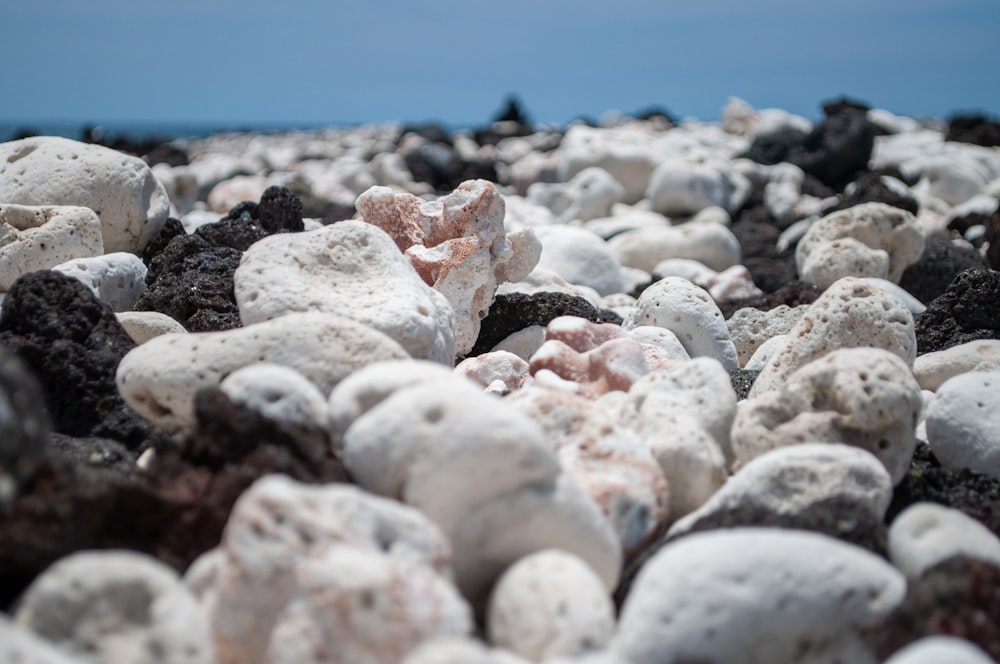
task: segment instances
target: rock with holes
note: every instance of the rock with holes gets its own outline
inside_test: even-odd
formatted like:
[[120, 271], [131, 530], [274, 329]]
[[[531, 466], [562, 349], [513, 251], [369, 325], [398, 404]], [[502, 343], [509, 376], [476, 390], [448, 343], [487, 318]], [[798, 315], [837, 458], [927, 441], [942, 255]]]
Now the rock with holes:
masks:
[[527, 361], [512, 353], [505, 351], [494, 351], [466, 359], [454, 368], [455, 374], [465, 377], [494, 393], [507, 394], [518, 390], [531, 382], [529, 366]]
[[798, 273], [802, 280], [825, 288], [845, 276], [884, 278], [897, 284], [905, 269], [920, 258], [924, 247], [924, 238], [916, 219], [910, 212], [882, 203], [864, 203], [828, 215], [814, 222], [797, 245], [795, 255]]
[[218, 385], [226, 375], [240, 368], [260, 362], [268, 362], [293, 368], [315, 384], [324, 393], [331, 391], [336, 384], [355, 370], [376, 361], [409, 357], [400, 345], [379, 331], [347, 318], [323, 313], [297, 313], [238, 329], [218, 332], [161, 335], [132, 350], [121, 361], [115, 374], [118, 390], [127, 403], [142, 416], [168, 429], [189, 428], [194, 424], [193, 406], [194, 396], [199, 389]]
[[186, 329], [179, 322], [167, 315], [153, 311], [124, 311], [116, 313], [117, 320], [136, 344], [142, 344], [157, 336], [170, 333], [186, 333]]
[[686, 661], [743, 662], [750, 664], [796, 664], [803, 661], [873, 664], [878, 661], [865, 642], [862, 633], [888, 615], [903, 599], [907, 584], [902, 575], [882, 559], [859, 548], [822, 535], [807, 532], [756, 528], [742, 528], [694, 534], [662, 548], [643, 568], [622, 608], [617, 645], [621, 657], [632, 664], [663, 664]]
[[613, 237], [608, 244], [622, 265], [652, 273], [658, 264], [667, 259], [688, 259], [697, 261], [716, 271], [721, 271], [741, 263], [741, 244], [732, 232], [722, 224], [711, 222], [690, 222], [679, 226], [642, 228], [623, 232]]
[[979, 367], [1000, 365], [1000, 340], [992, 339], [984, 339], [965, 343], [943, 350], [925, 353], [917, 357], [913, 366], [913, 372], [922, 389], [934, 391], [938, 389], [947, 381], [959, 375], [975, 370]]
[[666, 328], [674, 333], [691, 357], [710, 357], [719, 361], [727, 370], [739, 368], [737, 354], [723, 315], [709, 294], [686, 279], [678, 277], [668, 277], [655, 283], [643, 291], [633, 312], [622, 324], [625, 329], [648, 325]]
[[238, 369], [224, 378], [219, 385], [219, 389], [231, 402], [250, 409], [272, 421], [287, 425], [325, 429], [327, 422], [327, 412], [326, 399], [316, 386], [295, 369], [277, 364], [257, 363]]
[[536, 662], [546, 661], [557, 656], [575, 657], [601, 650], [610, 642], [615, 630], [614, 607], [601, 581], [587, 565], [575, 556], [561, 551], [549, 550], [526, 556], [509, 568], [498, 581], [491, 595], [487, 615], [487, 630], [491, 643]]
[[958, 510], [929, 502], [920, 502], [909, 507], [896, 517], [890, 527], [888, 535], [888, 553], [893, 564], [909, 578], [919, 578], [928, 570], [957, 555], [984, 560], [1000, 567], [1000, 539], [981, 523]]
[[[815, 529], [823, 524], [810, 522], [815, 513], [835, 510], [860, 523], [882, 523], [891, 500], [893, 485], [886, 469], [878, 459], [866, 451], [840, 444], [804, 443], [771, 451], [751, 461], [732, 477], [699, 509], [673, 524], [669, 533], [671, 537], [695, 530], [732, 525], [742, 514], [764, 522], [782, 522], [805, 529]], [[742, 525], [761, 525], [755, 521], [745, 521]]]
[[64, 138], [43, 136], [23, 139], [0, 144], [0, 202], [24, 205], [61, 205], [86, 207], [94, 211], [101, 223], [104, 251], [139, 253], [165, 223], [169, 212], [169, 200], [165, 189], [155, 178], [149, 166], [142, 160], [99, 145], [86, 144]]
[[145, 279], [147, 268], [140, 258], [133, 254], [125, 252], [117, 252], [94, 257], [78, 259], [56, 265], [52, 269], [77, 279], [86, 285], [100, 299], [110, 305], [115, 312], [131, 311], [146, 287]]
[[623, 292], [625, 283], [621, 264], [605, 242], [591, 231], [573, 226], [561, 225], [537, 228], [535, 232], [542, 245], [542, 249], [538, 267], [552, 271], [570, 283], [592, 288], [602, 296]]
[[839, 442], [862, 448], [875, 455], [885, 465], [895, 485], [902, 480], [910, 464], [916, 443], [915, 432], [922, 406], [921, 390], [905, 363], [889, 351], [873, 348], [839, 349], [809, 363], [790, 375], [781, 387], [738, 403], [731, 439], [734, 463], [738, 467], [772, 449], [807, 442]]
[[839, 348], [871, 347], [885, 349], [900, 357], [910, 367], [917, 355], [913, 318], [906, 306], [896, 298], [879, 288], [854, 277], [844, 277], [828, 288], [805, 312], [789, 333], [789, 340], [765, 365], [750, 392], [751, 398], [782, 387], [797, 369]]
[[4, 615], [0, 613], [0, 661], [29, 664], [86, 664], [92, 660], [77, 657], [53, 645], [30, 630], [19, 625]]
[[246, 325], [273, 319], [295, 312], [316, 311], [347, 317], [375, 328], [397, 341], [413, 357], [451, 365], [455, 352], [455, 317], [445, 297], [422, 281], [388, 235], [378, 227], [359, 221], [343, 221], [311, 232], [276, 234], [256, 242], [244, 254], [234, 275], [234, 288], [241, 319]]
[[660, 466], [647, 445], [635, 432], [621, 426], [606, 409], [584, 397], [554, 390], [534, 388], [523, 390], [510, 396], [506, 401], [531, 417], [542, 428], [564, 471], [573, 476], [593, 498], [613, 526], [626, 553], [637, 550], [655, 534], [665, 522], [669, 511], [669, 487]]
[[86, 207], [60, 206], [31, 206], [2, 204], [0, 208], [0, 291], [7, 291], [18, 278], [29, 272], [50, 268], [73, 259], [101, 256], [104, 252], [100, 219]]
[[713, 299], [717, 301], [738, 300], [763, 295], [762, 291], [754, 285], [752, 275], [744, 265], [735, 265], [722, 271], [715, 271], [699, 262], [688, 259], [672, 258], [657, 264], [653, 272], [654, 278], [659, 279], [670, 276], [685, 278], [709, 292]]
[[951, 664], [995, 664], [994, 660], [984, 651], [973, 643], [960, 638], [949, 636], [927, 636], [916, 641], [899, 650], [883, 663], [886, 664], [940, 664], [944, 662]]
[[[345, 641], [358, 637], [358, 660], [340, 659], [334, 661], [397, 661], [366, 657], [366, 651], [380, 648], [370, 637], [373, 629], [384, 639], [391, 626], [403, 634], [415, 632], [425, 638], [434, 634], [465, 634], [472, 622], [467, 608], [445, 582], [450, 560], [449, 546], [438, 529], [419, 512], [346, 485], [308, 486], [274, 474], [255, 482], [236, 502], [218, 547], [195, 561], [184, 579], [208, 612], [219, 663], [251, 663], [267, 661], [292, 661], [291, 656], [303, 657], [302, 644], [324, 646], [327, 635], [334, 634]], [[359, 633], [350, 632], [353, 623], [338, 611], [357, 609]], [[397, 660], [414, 641], [386, 645], [403, 651], [395, 653]], [[336, 596], [341, 600], [332, 606], [323, 603]], [[436, 606], [442, 610], [436, 617], [428, 608]], [[330, 577], [341, 568], [351, 572]]]
[[946, 466], [953, 468], [965, 468], [1000, 479], [1000, 373], [992, 364], [988, 371], [967, 373], [952, 378], [940, 386], [927, 409], [925, 419], [927, 439], [935, 456]]
[[744, 368], [750, 359], [763, 344], [778, 335], [787, 335], [806, 311], [804, 304], [793, 308], [783, 304], [772, 309], [764, 311], [750, 307], [739, 309], [726, 321], [733, 343], [736, 349], [739, 365]]
[[[522, 280], [535, 265], [516, 255], [503, 227], [505, 206], [503, 199], [493, 184], [483, 180], [466, 181], [450, 194], [436, 201], [424, 201], [411, 194], [396, 194], [388, 187], [372, 187], [358, 197], [356, 205], [362, 219], [386, 232], [410, 261], [423, 280], [446, 297], [454, 310], [456, 351], [461, 356], [471, 350], [479, 333], [481, 319], [485, 317], [494, 299], [499, 282]], [[533, 246], [529, 241], [523, 248], [538, 259]]]
[[157, 664], [188, 662], [210, 664], [215, 662], [213, 642], [207, 619], [191, 592], [183, 585], [176, 572], [160, 562], [144, 554], [124, 551], [78, 552], [58, 561], [41, 574], [24, 593], [19, 603], [16, 618], [19, 623], [64, 650], [87, 660], [106, 662], [142, 661]]

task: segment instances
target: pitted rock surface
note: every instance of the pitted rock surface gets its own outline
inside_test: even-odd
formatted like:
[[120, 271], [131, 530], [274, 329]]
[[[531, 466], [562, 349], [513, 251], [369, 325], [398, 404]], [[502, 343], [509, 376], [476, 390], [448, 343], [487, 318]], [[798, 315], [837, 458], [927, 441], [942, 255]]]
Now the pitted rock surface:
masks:
[[915, 319], [918, 352], [922, 353], [942, 350], [961, 344], [980, 339], [1000, 339], [1000, 309], [997, 305], [1000, 300], [1000, 274], [994, 270], [968, 270], [958, 275], [944, 293], [929, 303], [926, 311]]

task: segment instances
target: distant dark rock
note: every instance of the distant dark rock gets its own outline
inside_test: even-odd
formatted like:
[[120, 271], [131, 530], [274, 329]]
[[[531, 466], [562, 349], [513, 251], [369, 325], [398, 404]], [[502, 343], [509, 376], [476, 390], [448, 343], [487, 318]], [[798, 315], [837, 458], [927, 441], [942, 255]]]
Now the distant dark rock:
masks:
[[440, 143], [450, 147], [453, 145], [451, 136], [449, 131], [440, 124], [432, 123], [409, 125], [404, 126], [400, 134], [400, 141], [408, 134], [415, 134], [423, 138], [432, 143]]
[[[304, 230], [302, 201], [296, 194], [287, 188], [279, 186], [270, 186], [263, 193], [258, 203], [246, 201], [232, 208], [220, 221], [246, 221], [255, 222], [262, 235], [267, 235], [286, 232], [300, 232]], [[216, 246], [233, 246], [241, 242], [223, 241]]]
[[1000, 121], [992, 120], [981, 114], [954, 115], [949, 121], [945, 140], [969, 143], [987, 147], [993, 147], [1000, 146]]
[[756, 285], [765, 292], [772, 292], [797, 279], [797, 271], [794, 259], [794, 248], [778, 251], [776, 244], [780, 231], [778, 226], [764, 206], [742, 211], [731, 229], [740, 242], [742, 249], [742, 263], [750, 272]]
[[866, 113], [871, 110], [871, 106], [866, 102], [859, 100], [848, 98], [846, 95], [841, 97], [826, 101], [822, 103], [822, 108], [825, 116], [830, 117], [844, 113], [855, 112], [859, 112]]
[[899, 285], [923, 303], [927, 304], [942, 294], [959, 274], [970, 269], [982, 269], [987, 267], [985, 260], [975, 249], [959, 246], [946, 237], [932, 235], [926, 238], [924, 251], [918, 261], [904, 270]]
[[114, 439], [130, 448], [136, 448], [145, 442], [150, 426], [126, 405], [120, 396], [115, 381], [115, 372], [121, 358], [136, 345], [119, 323], [112, 310], [77, 279], [52, 271], [39, 271], [25, 275], [16, 281], [6, 296], [0, 316], [0, 343], [12, 350], [26, 363], [41, 384], [45, 403], [55, 431], [74, 436], [96, 436]]
[[675, 115], [665, 108], [661, 106], [650, 106], [629, 114], [629, 116], [638, 120], [642, 120], [661, 119], [674, 126], [678, 125], [680, 121]]
[[985, 225], [985, 241], [991, 243], [986, 253], [986, 257], [991, 269], [995, 270], [1000, 268], [1000, 209], [998, 209], [990, 218]]
[[530, 119], [524, 109], [521, 100], [514, 94], [506, 96], [503, 105], [494, 117], [492, 122], [497, 123], [512, 123], [520, 125], [530, 125]]
[[907, 192], [900, 192], [886, 184], [883, 177], [897, 177], [898, 172], [894, 169], [890, 171], [866, 171], [859, 174], [857, 178], [845, 187], [844, 193], [837, 204], [828, 209], [824, 210], [824, 214], [853, 207], [864, 203], [873, 202], [883, 203], [906, 210], [915, 215], [919, 212], [919, 206], [915, 198]]
[[866, 170], [874, 143], [874, 138], [879, 132], [876, 126], [868, 120], [866, 113], [842, 107], [835, 115], [829, 115], [809, 133], [801, 144], [792, 146], [784, 159], [796, 165], [828, 186], [839, 191], [861, 171]]
[[943, 294], [929, 303], [925, 312], [915, 318], [915, 325], [918, 354], [942, 350], [968, 342], [983, 339], [1000, 339], [1000, 272], [979, 269], [966, 271], [958, 275]]
[[439, 142], [426, 142], [405, 152], [404, 160], [415, 181], [429, 183], [437, 193], [450, 193], [464, 181], [472, 179], [484, 179], [496, 182], [498, 177], [495, 163], [487, 160], [463, 160], [458, 153], [449, 143]]
[[964, 236], [971, 227], [979, 226], [989, 227], [992, 215], [984, 214], [976, 212], [971, 213], [955, 217], [948, 224], [948, 230], [958, 234]]
[[800, 149], [804, 144], [808, 136], [806, 132], [791, 128], [787, 128], [767, 133], [755, 137], [747, 151], [743, 156], [755, 162], [766, 165], [774, 165], [787, 160], [788, 156], [793, 150]]
[[184, 150], [173, 143], [160, 143], [151, 148], [148, 152], [142, 155], [143, 160], [150, 166], [162, 163], [172, 167], [184, 166], [189, 164], [189, 159], [188, 155]]

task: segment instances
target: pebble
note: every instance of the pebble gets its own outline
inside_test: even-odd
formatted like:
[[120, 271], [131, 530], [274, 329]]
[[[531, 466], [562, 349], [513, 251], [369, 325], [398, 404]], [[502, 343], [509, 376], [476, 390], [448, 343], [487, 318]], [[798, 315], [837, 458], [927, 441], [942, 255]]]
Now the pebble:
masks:
[[0, 659], [7, 662], [30, 664], [85, 664], [94, 660], [76, 657], [62, 649], [55, 647], [47, 640], [0, 613]]
[[750, 307], [739, 309], [726, 320], [731, 339], [736, 349], [739, 366], [748, 368], [748, 362], [757, 352], [760, 347], [779, 335], [787, 335], [805, 312], [806, 306], [790, 307], [786, 305], [781, 305], [765, 311]]
[[257, 363], [240, 368], [226, 376], [219, 384], [219, 390], [232, 402], [254, 411], [272, 421], [293, 426], [325, 428], [328, 422], [326, 398], [315, 385], [295, 369], [277, 364]]
[[865, 644], [861, 631], [875, 625], [901, 603], [907, 586], [903, 576], [882, 559], [859, 548], [819, 534], [763, 528], [738, 528], [690, 535], [664, 547], [645, 564], [623, 606], [618, 631], [618, 649], [624, 659], [632, 664], [655, 664], [689, 660], [784, 664], [806, 661], [845, 661], [874, 664], [877, 660]]
[[159, 183], [144, 161], [102, 146], [82, 143], [61, 137], [40, 136], [0, 144], [0, 202], [29, 206], [77, 206], [89, 208], [100, 218], [104, 251], [139, 253], [166, 222], [169, 210], [169, 200], [163, 185]]
[[52, 269], [77, 279], [83, 283], [100, 299], [108, 304], [116, 312], [131, 312], [146, 288], [145, 278], [147, 273], [147, 267], [136, 255], [125, 252], [114, 252], [90, 258], [77, 259], [55, 265]]
[[100, 220], [94, 212], [84, 207], [62, 206], [29, 206], [0, 204], [0, 291], [8, 291], [17, 279], [28, 272], [47, 269], [74, 259], [101, 256], [104, 252]]
[[888, 533], [888, 552], [892, 564], [909, 578], [919, 578], [926, 571], [955, 556], [964, 556], [983, 560], [1000, 567], [1000, 538], [979, 522], [957, 510], [929, 502], [921, 502], [910, 506], [893, 520]]
[[672, 276], [685, 278], [708, 291], [712, 298], [717, 301], [744, 299], [764, 294], [754, 285], [752, 276], [745, 266], [735, 265], [720, 272], [711, 269], [698, 262], [687, 259], [669, 259], [660, 263], [654, 268], [653, 277], [657, 279]]
[[678, 226], [640, 228], [623, 232], [611, 238], [607, 243], [622, 265], [652, 273], [658, 264], [667, 259], [680, 258], [699, 261], [713, 270], [721, 271], [741, 263], [741, 249], [739, 240], [725, 225], [711, 222], [697, 223], [689, 222]]
[[594, 289], [601, 296], [624, 292], [624, 278], [621, 265], [613, 252], [601, 238], [589, 230], [572, 226], [555, 226], [539, 228], [535, 231], [542, 244], [542, 252], [537, 266], [556, 273], [571, 284], [583, 285]]
[[940, 664], [944, 662], [951, 664], [995, 664], [994, 660], [979, 647], [963, 639], [947, 636], [929, 636], [916, 641], [894, 653], [884, 664]]
[[293, 312], [321, 312], [350, 318], [382, 332], [397, 342], [414, 358], [436, 361], [450, 366], [454, 360], [456, 319], [447, 298], [420, 279], [389, 236], [378, 227], [359, 221], [343, 221], [312, 232], [275, 234], [256, 242], [244, 253], [234, 274], [234, 290], [242, 323], [247, 325], [275, 319]]
[[123, 311], [115, 314], [118, 321], [135, 343], [138, 345], [163, 334], [174, 333], [186, 333], [185, 328], [176, 320], [164, 314], [152, 311]]
[[553, 213], [556, 223], [583, 222], [607, 216], [614, 204], [624, 199], [625, 191], [621, 184], [610, 174], [602, 168], [592, 167], [582, 170], [565, 183], [534, 183], [527, 188], [527, 200], [546, 207]]
[[521, 389], [531, 382], [529, 363], [514, 353], [500, 350], [487, 353], [464, 360], [457, 365], [454, 370], [455, 374], [468, 378], [491, 392], [499, 380], [500, 394], [505, 395]]
[[738, 210], [749, 195], [751, 186], [749, 180], [731, 169], [726, 162], [701, 162], [677, 157], [661, 161], [651, 175], [645, 196], [650, 202], [653, 210], [669, 217], [693, 215], [710, 206], [717, 206], [732, 211]]
[[1000, 372], [992, 362], [986, 371], [976, 371], [959, 375], [944, 382], [937, 390], [934, 398], [927, 407], [925, 422], [928, 442], [934, 454], [945, 466], [953, 468], [965, 468], [1000, 479], [1000, 393], [997, 389], [1000, 384]]

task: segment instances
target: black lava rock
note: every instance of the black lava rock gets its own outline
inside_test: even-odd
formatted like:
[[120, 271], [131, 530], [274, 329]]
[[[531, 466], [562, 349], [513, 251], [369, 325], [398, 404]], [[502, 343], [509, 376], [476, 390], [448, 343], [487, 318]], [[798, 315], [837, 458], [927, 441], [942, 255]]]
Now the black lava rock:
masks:
[[271, 234], [286, 232], [304, 232], [303, 213], [303, 205], [299, 197], [287, 188], [278, 186], [271, 186], [264, 191], [258, 204], [256, 218], [266, 233]]
[[825, 116], [829, 117], [848, 112], [859, 112], [866, 113], [871, 110], [871, 106], [866, 102], [844, 96], [823, 102], [822, 107]]
[[984, 239], [991, 244], [986, 253], [986, 257], [991, 269], [997, 269], [1000, 265], [1000, 209], [990, 217], [988, 222], [985, 226], [986, 233]]
[[760, 372], [759, 370], [734, 369], [729, 372], [731, 383], [739, 401], [747, 398], [748, 394]]
[[742, 263], [750, 272], [756, 285], [765, 292], [774, 292], [797, 278], [797, 271], [794, 258], [794, 248], [778, 251], [776, 244], [780, 231], [779, 227], [764, 207], [755, 208], [747, 209], [741, 213], [731, 229], [741, 243], [743, 257]]
[[143, 157], [149, 166], [153, 166], [160, 163], [164, 163], [172, 167], [184, 166], [190, 164], [188, 155], [183, 149], [172, 143], [161, 143], [152, 147]]
[[786, 156], [786, 160], [796, 165], [828, 186], [840, 191], [858, 172], [866, 170], [878, 131], [875, 125], [868, 120], [864, 112], [845, 108], [833, 115], [829, 115], [811, 131], [802, 144], [791, 148]]
[[155, 256], [146, 277], [147, 288], [134, 307], [136, 311], [157, 311], [172, 317], [192, 332], [233, 329], [241, 326], [233, 285], [233, 276], [242, 255], [241, 251], [228, 247], [215, 246], [198, 234], [175, 236], [163, 251]]
[[926, 636], [945, 635], [957, 637], [976, 644], [996, 660], [1000, 660], [1000, 567], [987, 562], [962, 556], [955, 556], [936, 565], [923, 573], [919, 578], [908, 580], [905, 598], [898, 608], [879, 624], [870, 629], [870, 638], [881, 661], [908, 644]]
[[15, 495], [19, 487], [27, 482], [33, 475], [42, 456], [46, 438], [50, 428], [50, 418], [45, 406], [45, 395], [37, 379], [24, 362], [0, 345], [0, 412], [6, 413], [0, 420], [0, 478], [11, 483], [8, 496], [0, 485], [0, 513], [5, 503]]
[[814, 302], [823, 292], [815, 286], [799, 281], [793, 281], [771, 293], [735, 300], [724, 301], [719, 303], [719, 307], [726, 319], [730, 318], [738, 309], [750, 307], [763, 311], [768, 311], [782, 305], [793, 307]]
[[607, 319], [605, 315], [584, 298], [556, 292], [543, 292], [534, 294], [513, 293], [505, 295], [498, 295], [489, 310], [487, 317], [482, 320], [480, 332], [475, 345], [467, 356], [471, 357], [487, 352], [511, 334], [533, 325], [546, 326], [552, 319], [565, 315], [576, 316], [595, 322], [616, 322]]
[[529, 125], [530, 121], [519, 98], [515, 95], [508, 95], [505, 99], [503, 106], [497, 113], [493, 119], [493, 123], [512, 123], [520, 125]]
[[136, 345], [119, 323], [112, 310], [78, 280], [54, 271], [40, 271], [25, 275], [16, 281], [7, 295], [0, 318], [0, 342], [16, 352], [39, 379], [55, 431], [75, 436], [99, 436], [114, 439], [131, 448], [139, 447], [150, 432], [147, 423], [126, 405], [120, 396], [115, 381], [115, 372], [121, 358]]
[[743, 156], [755, 162], [766, 165], [773, 165], [786, 161], [789, 154], [796, 150], [801, 150], [809, 134], [800, 130], [790, 128], [786, 128], [755, 137], [748, 150]]
[[942, 467], [926, 443], [920, 443], [916, 448], [909, 472], [895, 488], [892, 500], [886, 515], [887, 522], [891, 522], [898, 514], [911, 505], [918, 502], [934, 502], [960, 511], [982, 523], [1000, 538], [1000, 479], [966, 469], [955, 469]]
[[175, 237], [187, 234], [182, 224], [179, 220], [172, 218], [168, 218], [164, 225], [155, 237], [154, 236], [144, 249], [141, 257], [144, 263], [148, 268], [155, 256], [164, 250], [171, 240]]
[[970, 143], [982, 146], [991, 147], [1000, 146], [1000, 122], [992, 120], [981, 114], [972, 114], [968, 115], [959, 115], [952, 118], [949, 122], [945, 140]]
[[968, 270], [958, 275], [943, 294], [928, 304], [925, 312], [915, 318], [915, 326], [918, 354], [941, 350], [979, 339], [1000, 339], [1000, 273], [992, 270]]
[[862, 173], [846, 187], [843, 195], [838, 203], [830, 209], [824, 210], [824, 214], [849, 208], [866, 202], [878, 202], [883, 203], [906, 210], [916, 215], [919, 209], [918, 203], [912, 195], [894, 190], [885, 184], [883, 176], [897, 177], [897, 172], [889, 171], [867, 171]]
[[943, 294], [958, 275], [969, 269], [983, 269], [988, 266], [980, 253], [974, 249], [957, 245], [948, 238], [937, 235], [926, 237], [924, 250], [918, 261], [906, 269], [902, 274], [899, 285], [922, 302], [926, 304]]
[[[208, 244], [214, 247], [227, 247], [238, 251], [242, 253], [253, 244], [268, 235], [263, 228], [260, 223], [247, 215], [243, 217], [238, 216], [234, 218], [228, 216], [217, 222], [203, 225], [195, 230], [194, 235], [206, 240]], [[239, 205], [256, 205], [251, 203]], [[234, 214], [231, 210], [230, 215]]]

